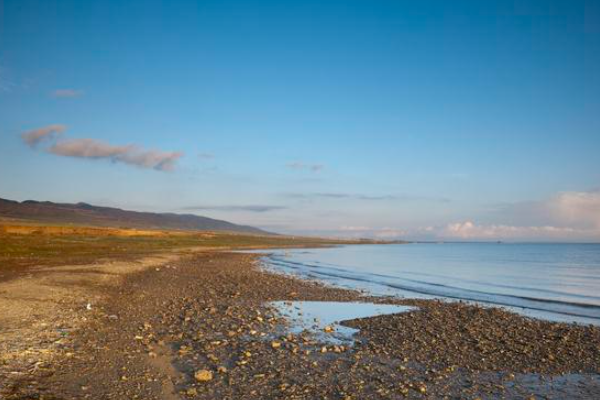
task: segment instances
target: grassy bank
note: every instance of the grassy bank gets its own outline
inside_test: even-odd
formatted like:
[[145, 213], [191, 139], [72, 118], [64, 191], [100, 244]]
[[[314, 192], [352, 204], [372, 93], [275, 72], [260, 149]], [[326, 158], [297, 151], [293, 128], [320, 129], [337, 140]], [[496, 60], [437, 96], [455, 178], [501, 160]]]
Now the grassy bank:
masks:
[[49, 266], [65, 264], [84, 264], [96, 261], [113, 259], [130, 260], [155, 253], [178, 249], [202, 247], [219, 248], [248, 248], [259, 247], [322, 246], [342, 244], [372, 243], [363, 241], [349, 241], [314, 238], [281, 236], [272, 235], [266, 236], [216, 232], [197, 232], [108, 228], [70, 226], [18, 224], [2, 224], [0, 228], [0, 272], [13, 271], [32, 266]]

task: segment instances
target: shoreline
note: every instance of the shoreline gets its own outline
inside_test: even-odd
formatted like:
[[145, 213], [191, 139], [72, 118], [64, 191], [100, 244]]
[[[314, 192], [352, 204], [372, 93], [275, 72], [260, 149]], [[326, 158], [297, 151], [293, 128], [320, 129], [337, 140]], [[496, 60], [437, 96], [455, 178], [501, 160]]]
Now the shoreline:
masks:
[[[258, 266], [260, 255], [214, 250], [163, 256], [144, 261], [114, 263], [87, 269], [83, 266], [54, 268], [42, 275], [40, 285], [62, 291], [50, 310], [54, 319], [18, 338], [7, 342], [8, 332], [3, 332], [4, 349], [13, 347], [17, 354], [0, 362], [0, 398], [21, 399], [41, 395], [48, 399], [125, 397], [150, 399], [209, 398], [434, 398], [448, 396], [475, 398], [546, 396], [588, 398], [600, 395], [600, 329], [530, 319], [495, 308], [488, 309], [461, 303], [365, 296], [361, 292], [336, 288], [266, 271]], [[355, 301], [416, 306], [416, 311], [343, 322], [345, 326], [360, 329], [355, 345], [342, 351], [305, 335], [282, 336], [286, 321], [267, 302], [300, 300], [325, 301]]]
[[[557, 277], [570, 272], [548, 261], [548, 274], [537, 278], [534, 272], [544, 274], [544, 268], [537, 268], [524, 272], [519, 271], [520, 265], [514, 261], [509, 267], [508, 277], [502, 275], [501, 259], [493, 258], [506, 256], [503, 250], [489, 259], [477, 260], [485, 252], [476, 247], [464, 253], [460, 259], [452, 251], [432, 252], [423, 247], [405, 251], [399, 247], [390, 251], [373, 247], [362, 249], [350, 246], [346, 248], [312, 252], [284, 251], [265, 253], [265, 264], [267, 269], [306, 279], [316, 279], [334, 287], [347, 288], [367, 292], [373, 295], [396, 296], [403, 298], [436, 299], [447, 301], [460, 301], [485, 307], [496, 307], [528, 317], [547, 321], [600, 326], [600, 298], [596, 293], [594, 270], [586, 270], [588, 279], [583, 278], [583, 272], [576, 271], [571, 278], [566, 277], [561, 280]], [[457, 257], [457, 260], [446, 261], [448, 257]], [[402, 266], [395, 267], [394, 262], [401, 262]], [[523, 260], [521, 264], [527, 264], [531, 260]], [[419, 270], [419, 265], [423, 265], [423, 271]], [[596, 246], [595, 255], [600, 250]], [[573, 269], [580, 265], [575, 263]]]

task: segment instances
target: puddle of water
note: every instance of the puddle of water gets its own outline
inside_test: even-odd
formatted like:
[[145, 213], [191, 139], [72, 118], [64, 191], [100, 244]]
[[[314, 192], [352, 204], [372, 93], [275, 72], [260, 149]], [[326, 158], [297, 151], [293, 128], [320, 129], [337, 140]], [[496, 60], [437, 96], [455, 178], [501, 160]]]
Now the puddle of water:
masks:
[[393, 305], [352, 302], [305, 301], [277, 301], [269, 304], [276, 308], [278, 312], [288, 319], [289, 323], [288, 332], [295, 334], [307, 331], [313, 334], [317, 340], [335, 344], [352, 343], [352, 336], [359, 330], [341, 325], [340, 322], [353, 319], [371, 317], [380, 315], [400, 313], [414, 310], [414, 307]]

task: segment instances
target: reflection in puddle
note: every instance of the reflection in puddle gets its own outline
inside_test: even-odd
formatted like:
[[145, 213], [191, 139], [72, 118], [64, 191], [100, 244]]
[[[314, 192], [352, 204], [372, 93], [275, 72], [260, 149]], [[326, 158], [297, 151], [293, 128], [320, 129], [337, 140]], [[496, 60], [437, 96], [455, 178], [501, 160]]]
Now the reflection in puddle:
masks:
[[370, 317], [387, 314], [392, 314], [410, 311], [415, 307], [380, 304], [349, 302], [305, 301], [279, 301], [270, 303], [285, 317], [289, 320], [289, 332], [295, 334], [307, 331], [315, 335], [316, 340], [333, 343], [347, 343], [352, 341], [352, 336], [359, 330], [341, 325], [340, 322], [353, 319]]

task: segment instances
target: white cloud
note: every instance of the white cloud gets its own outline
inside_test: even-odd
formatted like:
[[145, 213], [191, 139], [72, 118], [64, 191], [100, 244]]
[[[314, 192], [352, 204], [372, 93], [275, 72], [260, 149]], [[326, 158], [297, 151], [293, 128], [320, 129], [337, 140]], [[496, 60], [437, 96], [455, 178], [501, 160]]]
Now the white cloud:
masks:
[[596, 241], [600, 240], [600, 190], [576, 192], [575, 191], [561, 192], [541, 201], [524, 202], [502, 205], [492, 215], [493, 222], [477, 223], [469, 220], [452, 223], [444, 227], [432, 230], [436, 237], [444, 239], [487, 240], [569, 240]]
[[478, 225], [471, 221], [466, 221], [449, 224], [436, 233], [436, 237], [443, 239], [474, 240], [553, 240], [561, 241], [564, 240], [596, 240], [600, 239], [600, 231], [591, 229], [582, 229], [566, 227], [544, 226], [521, 226], [499, 225]]
[[87, 138], [79, 139], [61, 139], [56, 138], [67, 128], [62, 125], [51, 125], [46, 127], [24, 133], [22, 136], [23, 141], [32, 148], [36, 147], [39, 143], [45, 142], [50, 145], [43, 150], [49, 153], [61, 156], [92, 159], [107, 159], [113, 162], [119, 162], [144, 168], [149, 168], [162, 171], [168, 171], [173, 170], [178, 159], [183, 156], [183, 152], [172, 152], [156, 150], [145, 150], [139, 146], [131, 144], [125, 145], [113, 145], [94, 139]]
[[173, 170], [176, 162], [184, 153], [178, 152], [167, 152], [155, 150], [144, 150], [137, 146], [131, 145], [114, 146], [104, 142], [93, 139], [71, 139], [67, 140], [59, 141], [47, 150], [51, 153], [57, 155], [72, 157], [96, 159], [108, 159], [114, 162], [120, 162], [145, 168], [150, 168], [163, 171], [168, 171]]

